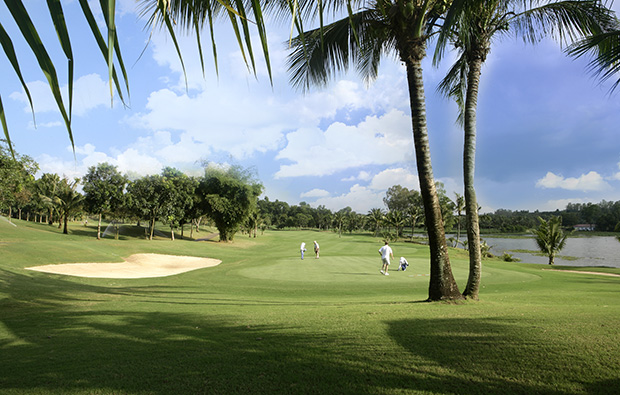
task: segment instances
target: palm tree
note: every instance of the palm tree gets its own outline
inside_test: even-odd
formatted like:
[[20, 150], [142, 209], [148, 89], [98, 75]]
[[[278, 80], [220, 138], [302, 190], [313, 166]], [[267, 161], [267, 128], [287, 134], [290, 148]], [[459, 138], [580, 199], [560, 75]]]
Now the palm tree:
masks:
[[348, 15], [344, 18], [319, 28], [301, 33], [291, 40], [293, 51], [289, 59], [292, 84], [307, 90], [311, 84], [325, 85], [335, 72], [346, 69], [352, 61], [365, 80], [371, 80], [377, 76], [379, 63], [384, 54], [396, 54], [406, 67], [406, 71], [412, 119], [412, 128], [417, 167], [429, 236], [430, 266], [429, 300], [460, 299], [461, 295], [452, 273], [439, 201], [432, 171], [426, 116], [426, 107], [421, 64], [426, 54], [426, 44], [439, 17], [444, 13], [449, 2], [444, 0], [377, 0], [362, 4], [366, 7], [354, 13], [352, 9], [355, 4], [348, 0], [336, 0], [329, 2], [308, 1], [299, 4], [299, 15], [318, 15], [322, 18], [323, 9], [338, 11], [348, 9]]
[[465, 201], [463, 195], [461, 195], [457, 193], [455, 193], [455, 209], [457, 212], [457, 231], [456, 246], [458, 246], [460, 240], [461, 220], [461, 214], [465, 207]]
[[68, 218], [79, 211], [82, 207], [84, 196], [77, 192], [76, 190], [78, 183], [78, 179], [71, 183], [67, 179], [63, 179], [60, 184], [57, 192], [53, 200], [59, 211], [63, 220], [64, 225], [63, 230], [63, 234], [68, 234]]
[[378, 234], [385, 215], [381, 209], [377, 208], [373, 208], [368, 212], [367, 216], [368, 220], [374, 227], [373, 235], [375, 238]]
[[338, 230], [338, 234], [340, 238], [341, 237], [342, 231], [342, 227], [345, 220], [345, 214], [342, 210], [335, 213], [334, 214], [332, 218], [334, 226], [336, 226]]
[[396, 240], [401, 234], [401, 228], [404, 226], [406, 219], [402, 212], [397, 210], [391, 210], [386, 214], [385, 219], [386, 224], [391, 227], [393, 226], [396, 230]]
[[435, 60], [439, 61], [449, 40], [453, 43], [460, 55], [438, 89], [445, 94], [454, 97], [461, 110], [459, 119], [464, 125], [464, 148], [463, 161], [465, 206], [470, 267], [467, 285], [463, 295], [474, 299], [478, 298], [481, 274], [481, 260], [478, 207], [474, 184], [476, 137], [476, 118], [478, 90], [482, 67], [490, 50], [492, 39], [497, 35], [513, 30], [530, 42], [535, 42], [546, 35], [557, 35], [561, 41], [574, 39], [589, 32], [597, 32], [609, 19], [608, 10], [601, 8], [600, 1], [550, 1], [538, 7], [527, 8], [528, 4], [537, 4], [514, 0], [454, 0], [446, 16], [446, 20], [439, 38]]
[[60, 182], [60, 178], [57, 174], [45, 173], [36, 181], [36, 188], [43, 205], [47, 210], [48, 215], [47, 221], [49, 225], [52, 225], [53, 221], [55, 206], [53, 198], [56, 196], [56, 192], [59, 188]]
[[549, 265], [553, 265], [554, 261], [555, 255], [564, 248], [567, 237], [573, 232], [564, 233], [561, 228], [562, 220], [561, 215], [557, 217], [553, 217], [548, 221], [546, 221], [540, 217], [538, 218], [540, 222], [539, 228], [531, 231], [535, 236], [536, 243], [541, 252], [542, 252], [549, 257]]

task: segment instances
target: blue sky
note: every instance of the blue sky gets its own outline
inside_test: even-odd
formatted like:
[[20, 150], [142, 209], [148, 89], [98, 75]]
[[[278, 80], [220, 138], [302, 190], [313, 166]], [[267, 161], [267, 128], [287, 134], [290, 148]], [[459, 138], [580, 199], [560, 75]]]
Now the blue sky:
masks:
[[[382, 205], [386, 189], [397, 184], [418, 190], [405, 71], [396, 59], [384, 58], [378, 79], [368, 86], [354, 73], [340, 75], [327, 86], [302, 93], [289, 86], [286, 61], [289, 26], [272, 23], [268, 27], [274, 86], [270, 84], [261, 56], [257, 54], [257, 76], [249, 73], [227, 25], [218, 26], [215, 36], [218, 47], [219, 77], [215, 74], [208, 35], [203, 33], [206, 74], [203, 78], [194, 36], [182, 36], [181, 45], [187, 71], [187, 90], [175, 48], [163, 32], [146, 30], [132, 0], [117, 1], [119, 33], [130, 85], [129, 108], [125, 108], [116, 96], [111, 107], [106, 65], [96, 47], [76, 1], [63, 1], [76, 56], [73, 128], [75, 140], [75, 155], [44, 78], [8, 17], [5, 6], [0, 4], [0, 21], [13, 36], [25, 78], [34, 97], [36, 128], [20, 84], [5, 57], [0, 57], [0, 71], [4, 77], [0, 91], [16, 151], [32, 156], [40, 165], [42, 172], [52, 172], [70, 177], [83, 176], [89, 167], [105, 161], [117, 166], [121, 172], [136, 176], [158, 173], [167, 165], [195, 175], [201, 174], [201, 160], [237, 164], [254, 169], [265, 187], [265, 196], [297, 204], [302, 201], [336, 210], [349, 206], [361, 213]], [[549, 40], [532, 47], [511, 36], [496, 41], [483, 70], [479, 100], [476, 187], [483, 213], [502, 208], [514, 210], [562, 210], [568, 202], [578, 203], [620, 200], [620, 93], [609, 96], [609, 84], [600, 84], [586, 70], [588, 61], [567, 59], [558, 44]], [[449, 60], [435, 69], [428, 58], [424, 64], [430, 143], [435, 178], [444, 183], [450, 197], [462, 192], [462, 131], [455, 125], [456, 105], [436, 93], [436, 87], [449, 66]], [[46, 11], [39, 1], [24, 1], [42, 32], [58, 68], [59, 79], [66, 85], [65, 63]]]

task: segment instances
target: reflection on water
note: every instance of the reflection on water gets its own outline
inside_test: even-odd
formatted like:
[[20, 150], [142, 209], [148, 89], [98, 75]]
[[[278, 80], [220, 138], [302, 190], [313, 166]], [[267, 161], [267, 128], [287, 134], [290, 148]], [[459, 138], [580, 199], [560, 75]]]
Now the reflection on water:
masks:
[[[565, 246], [555, 258], [555, 265], [578, 266], [597, 266], [620, 267], [620, 243], [614, 236], [593, 236], [591, 237], [572, 237], [568, 238]], [[538, 249], [533, 237], [521, 238], [507, 238], [501, 237], [483, 236], [483, 238], [491, 247], [491, 252], [496, 255], [501, 255], [506, 251], [510, 254], [520, 259], [525, 263], [535, 263], [548, 264], [548, 257], [535, 255], [530, 253], [516, 252], [510, 250], [522, 250], [537, 251]], [[570, 257], [570, 259], [563, 259], [562, 256]]]

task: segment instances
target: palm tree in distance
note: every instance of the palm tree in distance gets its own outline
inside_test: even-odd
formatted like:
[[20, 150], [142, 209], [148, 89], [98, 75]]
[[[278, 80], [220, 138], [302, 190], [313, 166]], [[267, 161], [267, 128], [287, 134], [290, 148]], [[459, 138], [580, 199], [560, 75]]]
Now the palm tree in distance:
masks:
[[461, 214], [465, 207], [465, 201], [463, 195], [456, 193], [455, 194], [455, 209], [457, 213], [457, 232], [456, 243], [455, 247], [458, 247], [459, 242], [460, 242], [461, 220]]
[[71, 183], [65, 178], [60, 182], [58, 190], [52, 200], [57, 207], [62, 219], [64, 225], [63, 230], [63, 234], [68, 234], [68, 219], [82, 208], [82, 205], [85, 197], [76, 191], [78, 184], [78, 179]]
[[548, 256], [549, 259], [548, 264], [553, 266], [555, 255], [565, 247], [567, 237], [573, 232], [565, 233], [561, 230], [562, 217], [553, 217], [548, 221], [546, 221], [539, 216], [540, 226], [536, 229], [532, 230], [533, 235], [534, 233], [536, 243], [541, 252]]
[[[438, 19], [446, 11], [449, 1], [441, 0], [406, 0], [402, 1], [378, 0], [361, 4], [363, 8], [353, 12], [358, 3], [345, 0], [319, 2], [307, 0], [299, 3], [299, 15], [321, 16], [321, 27], [301, 33], [291, 40], [293, 51], [289, 58], [292, 84], [307, 90], [312, 85], [325, 85], [336, 71], [346, 70], [352, 62], [365, 80], [371, 80], [377, 76], [379, 63], [384, 54], [396, 54], [406, 67], [412, 122], [413, 139], [419, 180], [429, 238], [430, 262], [429, 300], [456, 299], [462, 298], [452, 273], [439, 201], [432, 170], [426, 116], [426, 107], [421, 64], [426, 54], [426, 45]], [[323, 10], [343, 11], [348, 10], [348, 16], [329, 24], [322, 25]]]
[[481, 273], [481, 251], [479, 230], [478, 207], [474, 184], [476, 140], [477, 129], [476, 118], [479, 84], [482, 67], [491, 48], [492, 40], [497, 36], [512, 31], [531, 43], [535, 43], [545, 36], [551, 35], [563, 42], [571, 41], [590, 33], [601, 31], [602, 27], [609, 23], [610, 15], [598, 0], [588, 1], [546, 1], [500, 0], [454, 0], [448, 12], [439, 38], [434, 61], [438, 63], [449, 41], [457, 49], [459, 56], [439, 87], [440, 92], [455, 99], [461, 110], [459, 120], [464, 126], [464, 146], [463, 163], [465, 206], [470, 267], [468, 281], [463, 295], [477, 300], [479, 292]]
[[367, 213], [368, 222], [373, 225], [374, 229], [372, 235], [376, 237], [379, 233], [385, 214], [384, 213], [381, 209], [377, 208], [373, 208]]

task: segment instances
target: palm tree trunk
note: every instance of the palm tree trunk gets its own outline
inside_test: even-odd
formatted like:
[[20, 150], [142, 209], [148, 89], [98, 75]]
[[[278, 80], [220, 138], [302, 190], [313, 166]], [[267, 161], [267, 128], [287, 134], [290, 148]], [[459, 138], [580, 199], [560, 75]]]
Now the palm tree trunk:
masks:
[[97, 240], [100, 240], [100, 236], [101, 232], [100, 233], [101, 225], [102, 215], [100, 212], [98, 218], [97, 236]]
[[478, 90], [482, 64], [481, 58], [470, 62], [469, 67], [465, 106], [464, 131], [465, 129], [463, 161], [465, 204], [469, 258], [469, 272], [468, 281], [463, 294], [466, 298], [478, 299], [481, 277], [481, 255], [479, 226], [478, 207], [474, 184], [475, 162], [477, 124], [476, 119]]
[[412, 117], [413, 135], [419, 181], [425, 212], [428, 232], [430, 253], [430, 266], [429, 301], [462, 298], [452, 273], [448, 252], [440, 206], [432, 170], [430, 151], [427, 128], [425, 97], [421, 62], [425, 54], [424, 44], [411, 43], [407, 47], [407, 52], [400, 51], [401, 59], [406, 63]]
[[68, 234], [68, 214], [69, 213], [65, 212], [64, 217], [64, 223], [63, 234]]

